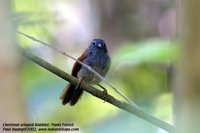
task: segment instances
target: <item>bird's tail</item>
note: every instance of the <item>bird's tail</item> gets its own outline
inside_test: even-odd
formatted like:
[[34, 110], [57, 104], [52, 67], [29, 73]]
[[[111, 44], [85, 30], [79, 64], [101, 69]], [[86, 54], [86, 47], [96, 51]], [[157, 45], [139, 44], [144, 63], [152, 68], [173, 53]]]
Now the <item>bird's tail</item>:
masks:
[[70, 84], [66, 86], [61, 95], [60, 98], [62, 100], [62, 104], [64, 105], [68, 103], [72, 106], [76, 104], [80, 98], [83, 92], [83, 90], [79, 88], [81, 87], [79, 86], [75, 86], [72, 84]]

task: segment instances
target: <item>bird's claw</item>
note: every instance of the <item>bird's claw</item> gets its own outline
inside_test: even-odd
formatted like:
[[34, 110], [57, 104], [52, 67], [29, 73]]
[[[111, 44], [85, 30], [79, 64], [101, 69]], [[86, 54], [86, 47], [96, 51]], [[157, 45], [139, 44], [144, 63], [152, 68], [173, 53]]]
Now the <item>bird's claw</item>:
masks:
[[97, 85], [103, 89], [103, 96], [104, 104], [106, 102], [108, 93], [107, 94], [107, 90], [101, 85], [99, 84]]
[[106, 89], [104, 89], [103, 92], [103, 101], [104, 99], [103, 103], [105, 103], [107, 98], [107, 96], [108, 94]]

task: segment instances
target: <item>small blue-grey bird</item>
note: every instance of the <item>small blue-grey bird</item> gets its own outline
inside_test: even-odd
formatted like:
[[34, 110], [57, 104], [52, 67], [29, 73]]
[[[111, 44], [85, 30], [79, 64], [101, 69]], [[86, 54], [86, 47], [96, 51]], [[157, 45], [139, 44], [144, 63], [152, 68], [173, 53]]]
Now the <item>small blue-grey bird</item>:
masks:
[[[85, 51], [78, 59], [79, 60], [83, 62], [92, 68], [102, 76], [104, 77], [108, 71], [110, 67], [111, 61], [110, 57], [109, 57], [105, 41], [101, 39], [94, 39], [89, 46]], [[90, 84], [97, 84], [102, 81], [101, 80], [101, 79], [92, 72], [89, 70], [84, 66], [77, 62], [76, 61], [73, 67], [71, 75], [78, 78], [79, 80], [78, 84], [76, 86], [70, 83], [66, 86], [60, 98], [62, 100], [62, 104], [64, 105], [68, 103], [72, 106], [75, 105], [80, 98], [83, 92], [83, 91], [80, 87], [81, 82], [84, 82]]]

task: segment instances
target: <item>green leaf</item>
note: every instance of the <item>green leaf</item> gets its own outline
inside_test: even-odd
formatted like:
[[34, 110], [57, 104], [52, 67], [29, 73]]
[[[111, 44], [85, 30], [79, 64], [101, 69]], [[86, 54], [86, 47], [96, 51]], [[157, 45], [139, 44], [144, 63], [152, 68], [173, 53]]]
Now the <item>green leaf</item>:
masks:
[[132, 42], [126, 43], [114, 54], [113, 59], [113, 65], [131, 65], [140, 63], [145, 62], [164, 62], [173, 61], [177, 58], [179, 47], [176, 42], [172, 42], [168, 40], [163, 40], [153, 39], [155, 40], [150, 40], [134, 43]]

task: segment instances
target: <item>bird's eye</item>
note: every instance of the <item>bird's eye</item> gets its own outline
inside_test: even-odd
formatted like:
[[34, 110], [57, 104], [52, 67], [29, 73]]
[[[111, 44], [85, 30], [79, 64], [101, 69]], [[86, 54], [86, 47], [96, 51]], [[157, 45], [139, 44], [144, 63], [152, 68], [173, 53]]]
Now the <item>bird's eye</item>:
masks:
[[92, 55], [94, 53], [90, 52], [89, 51], [89, 55]]
[[92, 41], [92, 45], [95, 45], [96, 44], [95, 40], [93, 43]]

